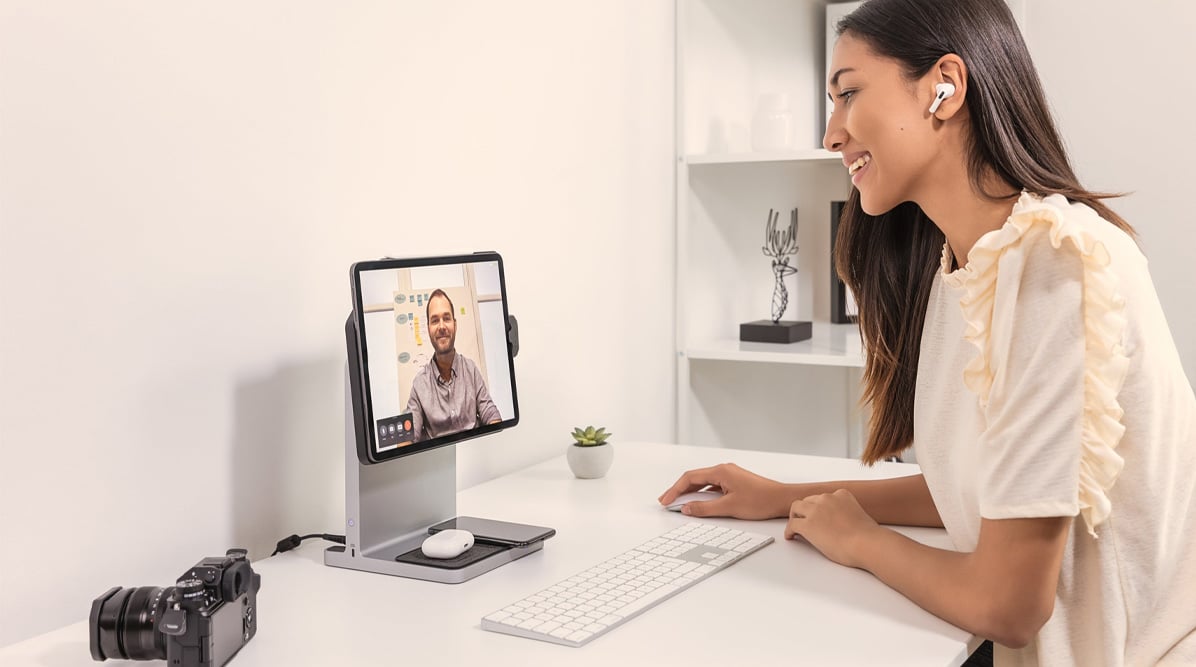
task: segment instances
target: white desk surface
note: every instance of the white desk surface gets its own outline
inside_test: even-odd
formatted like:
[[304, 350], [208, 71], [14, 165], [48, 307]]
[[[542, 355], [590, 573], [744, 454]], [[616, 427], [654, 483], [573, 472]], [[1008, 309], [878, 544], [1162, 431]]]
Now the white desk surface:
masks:
[[[441, 584], [329, 567], [322, 563], [324, 542], [312, 539], [296, 550], [253, 563], [261, 578], [258, 634], [228, 663], [237, 667], [292, 665], [592, 665], [604, 667], [623, 665], [960, 665], [981, 640], [927, 613], [867, 573], [832, 563], [805, 542], [783, 540], [784, 520], [745, 522], [727, 519], [695, 519], [661, 509], [655, 499], [686, 469], [732, 461], [761, 474], [788, 482], [897, 476], [918, 472], [912, 464], [881, 464], [870, 470], [854, 460], [648, 443], [618, 442], [611, 471], [601, 480], [575, 480], [561, 456], [459, 492], [457, 513], [555, 527], [558, 532], [542, 550], [461, 584]], [[578, 649], [480, 630], [479, 618], [687, 521], [712, 521], [774, 536], [776, 542]], [[0, 664], [6, 667], [91, 665], [86, 620], [0, 649]], [[924, 543], [950, 549], [945, 531], [902, 527], [901, 532]], [[111, 665], [159, 665], [163, 662], [107, 661]], [[171, 582], [107, 582], [113, 585], [166, 585]]]

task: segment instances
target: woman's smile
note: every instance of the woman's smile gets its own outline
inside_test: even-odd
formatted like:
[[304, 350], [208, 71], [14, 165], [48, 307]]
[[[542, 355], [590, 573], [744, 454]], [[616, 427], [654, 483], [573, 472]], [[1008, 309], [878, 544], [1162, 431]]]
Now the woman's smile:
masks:
[[848, 173], [852, 176], [852, 181], [853, 185], [857, 185], [863, 173], [873, 158], [870, 153], [864, 152], [847, 164]]

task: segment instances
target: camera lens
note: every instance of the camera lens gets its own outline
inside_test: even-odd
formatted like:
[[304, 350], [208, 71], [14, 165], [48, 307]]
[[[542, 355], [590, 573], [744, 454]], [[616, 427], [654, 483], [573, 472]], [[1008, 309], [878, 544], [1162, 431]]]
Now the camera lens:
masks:
[[90, 619], [91, 650], [93, 658], [101, 661], [107, 659], [148, 660], [155, 659], [164, 660], [166, 656], [164, 636], [155, 629], [155, 619], [160, 617], [173, 587], [138, 587], [134, 588], [114, 588], [93, 601]]

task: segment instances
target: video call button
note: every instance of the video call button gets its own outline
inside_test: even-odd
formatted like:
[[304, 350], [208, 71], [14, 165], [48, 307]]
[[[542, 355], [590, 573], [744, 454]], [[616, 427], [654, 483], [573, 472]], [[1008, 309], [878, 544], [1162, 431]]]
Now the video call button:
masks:
[[377, 421], [379, 448], [389, 448], [408, 445], [414, 443], [413, 420], [412, 413], [405, 413], [396, 416], [384, 418]]

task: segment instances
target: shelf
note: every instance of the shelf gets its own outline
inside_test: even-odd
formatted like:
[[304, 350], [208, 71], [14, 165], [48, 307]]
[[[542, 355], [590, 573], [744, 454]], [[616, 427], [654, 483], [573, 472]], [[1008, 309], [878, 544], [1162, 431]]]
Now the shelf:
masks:
[[821, 163], [842, 162], [841, 154], [828, 151], [824, 149], [807, 149], [777, 152], [754, 152], [692, 154], [684, 156], [684, 162], [690, 165], [704, 165], [769, 162], [812, 162]]
[[[830, 324], [832, 271], [830, 228], [831, 202], [848, 200], [852, 185], [839, 153], [824, 150], [827, 8], [834, 0], [680, 0], [676, 3], [677, 131], [675, 156], [677, 254], [675, 264], [676, 305], [677, 441], [732, 448], [746, 443], [772, 443], [785, 450], [807, 439], [844, 440], [843, 452], [856, 455], [861, 450], [860, 387], [865, 360], [857, 326]], [[789, 299], [786, 319], [814, 320], [811, 339], [791, 344], [746, 343], [738, 340], [739, 323], [767, 316], [776, 285], [761, 245], [767, 211], [780, 212], [784, 224], [795, 209], [799, 213], [797, 274], [784, 277]], [[786, 150], [753, 150], [753, 125], [769, 95], [787, 95], [793, 131]]]
[[753, 343], [729, 339], [701, 341], [689, 346], [683, 353], [688, 359], [732, 361], [849, 367], [863, 367], [864, 361], [858, 328], [854, 323], [841, 325], [822, 322], [815, 322], [811, 339], [790, 344]]

